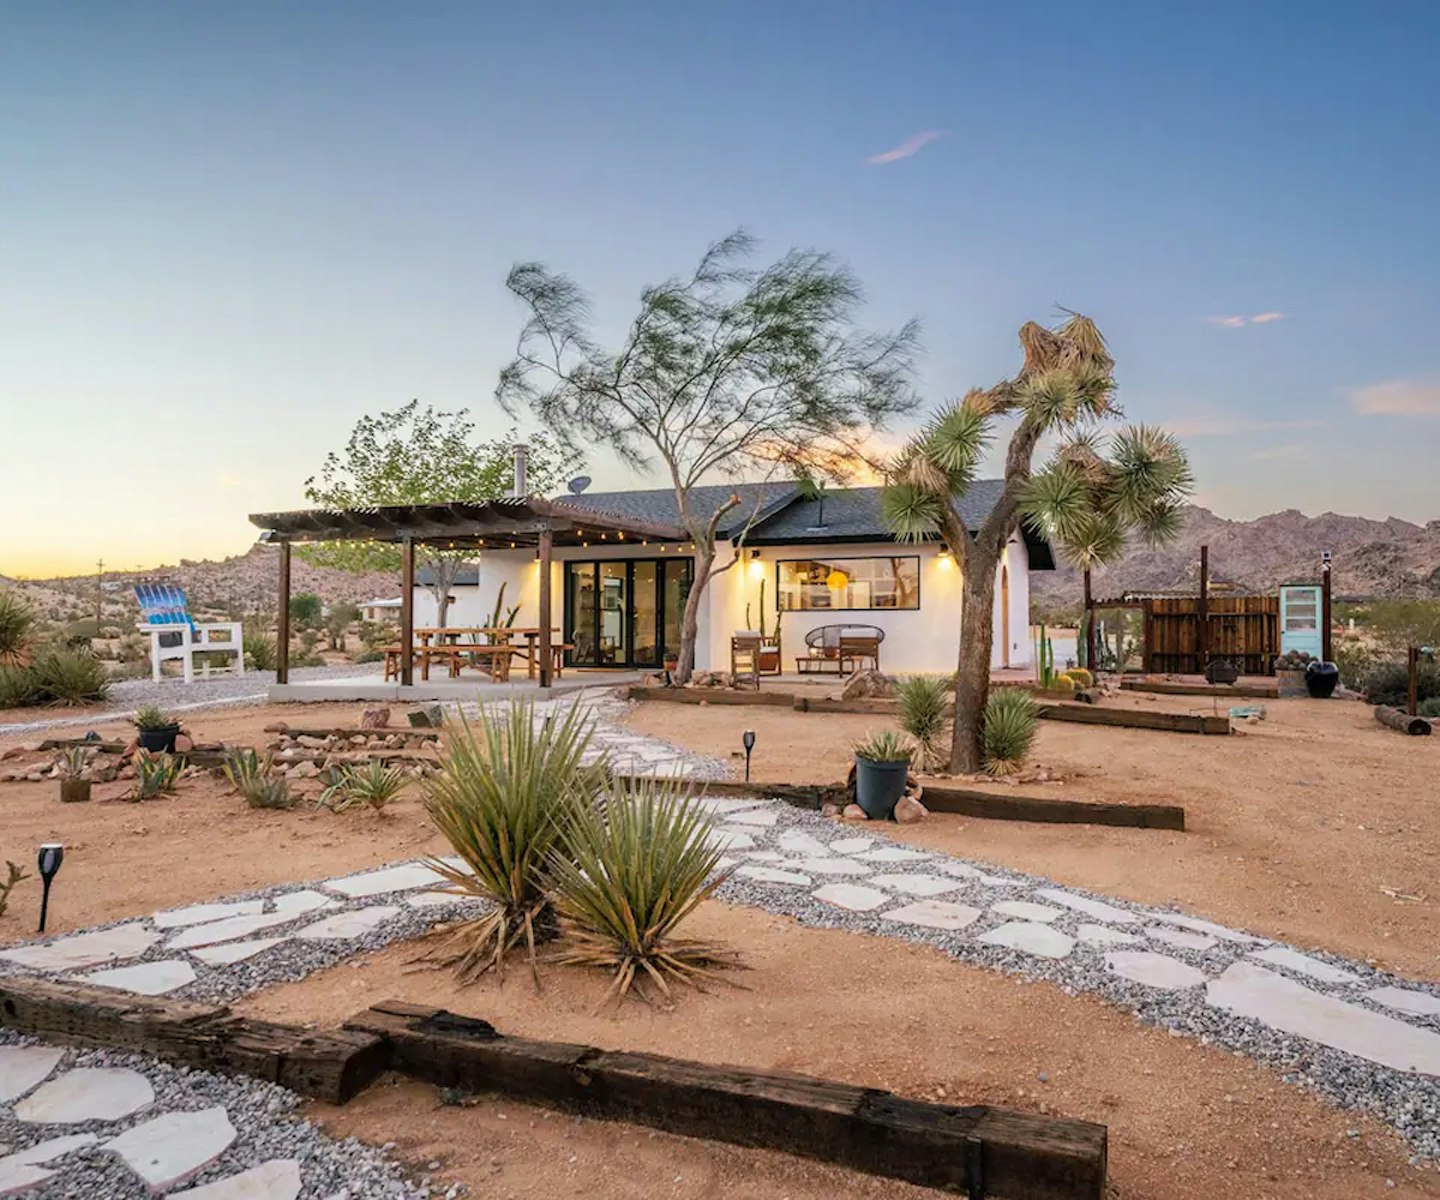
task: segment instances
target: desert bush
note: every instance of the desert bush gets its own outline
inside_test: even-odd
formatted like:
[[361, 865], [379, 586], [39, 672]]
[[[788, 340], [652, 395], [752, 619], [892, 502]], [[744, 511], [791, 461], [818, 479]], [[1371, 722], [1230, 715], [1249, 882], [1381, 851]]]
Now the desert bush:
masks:
[[0, 665], [0, 709], [28, 707], [43, 703], [44, 697], [34, 670], [27, 665]]
[[922, 768], [934, 767], [942, 760], [941, 743], [944, 730], [948, 722], [951, 702], [951, 682], [946, 676], [916, 675], [899, 680], [895, 690], [899, 712], [899, 722], [903, 730], [917, 741], [920, 751]]
[[716, 943], [677, 937], [677, 928], [725, 880], [718, 868], [722, 852], [709, 838], [710, 818], [676, 781], [642, 780], [632, 788], [614, 781], [603, 805], [585, 805], [574, 810], [562, 848], [552, 853], [550, 865], [555, 887], [555, 906], [566, 941], [555, 957], [561, 963], [605, 968], [615, 973], [607, 995], [623, 999], [633, 986], [643, 998], [645, 982], [652, 982], [667, 997], [672, 983], [691, 983], [713, 976], [712, 967], [738, 965], [735, 954]]
[[981, 740], [985, 769], [990, 775], [1001, 776], [1012, 774], [1019, 770], [1029, 752], [1035, 736], [1038, 717], [1038, 705], [1027, 690], [1017, 687], [999, 687], [991, 690], [984, 713]]
[[272, 671], [276, 669], [278, 652], [276, 638], [265, 622], [257, 618], [250, 618], [243, 623], [242, 630], [245, 652], [246, 664], [249, 669], [265, 671]]
[[467, 724], [453, 733], [440, 771], [427, 782], [426, 809], [467, 870], [436, 859], [429, 864], [449, 882], [451, 891], [485, 899], [495, 905], [491, 911], [453, 931], [432, 958], [438, 965], [453, 967], [462, 982], [472, 982], [492, 969], [501, 975], [506, 954], [524, 944], [528, 949], [532, 974], [538, 986], [535, 945], [553, 934], [553, 914], [549, 910], [547, 875], [574, 809], [592, 806], [605, 788], [605, 767], [581, 763], [591, 737], [591, 725], [574, 706], [564, 716], [536, 724], [533, 703], [511, 703], [505, 716], [481, 715], [474, 727]]
[[407, 786], [409, 779], [402, 767], [387, 767], [382, 760], [373, 759], [362, 765], [347, 765], [340, 769], [320, 797], [320, 805], [338, 813], [362, 803], [379, 813]]
[[1430, 718], [1440, 718], [1440, 697], [1433, 697], [1417, 703], [1417, 711], [1418, 715]]
[[28, 652], [34, 632], [34, 615], [28, 604], [18, 592], [8, 589], [0, 590], [0, 666], [23, 666], [28, 660]]
[[134, 755], [134, 765], [136, 769], [136, 785], [130, 799], [138, 801], [174, 792], [179, 778], [186, 765], [184, 758], [176, 755], [166, 754], [153, 755], [141, 749]]
[[289, 665], [293, 668], [305, 668], [322, 667], [327, 665], [325, 659], [317, 654], [309, 652], [302, 652], [291, 657]]
[[1356, 689], [1363, 687], [1366, 679], [1376, 665], [1377, 661], [1375, 653], [1371, 647], [1356, 639], [1342, 639], [1337, 641], [1333, 648], [1333, 660], [1339, 670], [1341, 683], [1349, 688]]
[[87, 650], [55, 647], [48, 647], [34, 655], [32, 669], [43, 702], [66, 706], [76, 706], [104, 701], [109, 695], [109, 681], [102, 663]]
[[288, 609], [290, 618], [298, 625], [305, 626], [319, 623], [323, 609], [323, 603], [318, 595], [308, 592], [300, 592], [292, 595], [289, 600]]
[[384, 661], [385, 655], [382, 650], [370, 649], [355, 653], [351, 657], [351, 662], [358, 664], [364, 664], [380, 662]]
[[[1404, 707], [1408, 705], [1409, 683], [1408, 666], [1402, 662], [1385, 662], [1374, 666], [1364, 679], [1364, 689], [1371, 704]], [[1421, 661], [1417, 679], [1417, 700], [1423, 702], [1440, 696], [1440, 667], [1433, 663]]]

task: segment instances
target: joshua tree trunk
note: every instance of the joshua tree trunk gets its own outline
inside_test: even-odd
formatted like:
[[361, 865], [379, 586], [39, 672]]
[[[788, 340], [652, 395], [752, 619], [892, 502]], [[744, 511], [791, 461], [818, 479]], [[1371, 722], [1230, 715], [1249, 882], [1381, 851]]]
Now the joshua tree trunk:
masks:
[[973, 542], [969, 548], [962, 587], [961, 636], [956, 678], [955, 707], [949, 770], [953, 773], [976, 773], [982, 768], [981, 733], [988, 693], [993, 642], [993, 612], [997, 553]]

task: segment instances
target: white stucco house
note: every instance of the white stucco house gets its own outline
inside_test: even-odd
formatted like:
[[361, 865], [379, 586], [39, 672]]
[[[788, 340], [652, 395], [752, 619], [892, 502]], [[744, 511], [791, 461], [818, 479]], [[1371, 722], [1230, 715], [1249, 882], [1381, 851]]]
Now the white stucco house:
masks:
[[[823, 625], [869, 625], [884, 631], [880, 666], [887, 672], [949, 671], [957, 662], [962, 594], [959, 566], [948, 548], [937, 541], [916, 545], [895, 542], [880, 520], [879, 487], [829, 491], [822, 502], [806, 498], [793, 483], [702, 486], [691, 494], [697, 513], [712, 513], [735, 491], [742, 500], [723, 520], [720, 532], [740, 554], [736, 565], [711, 581], [701, 611], [695, 666], [702, 671], [728, 669], [731, 635], [745, 629], [780, 630], [783, 667], [788, 672], [806, 651], [805, 634]], [[562, 604], [567, 667], [656, 668], [678, 647], [683, 606], [694, 571], [689, 546], [596, 530], [593, 541], [554, 549], [551, 590]], [[482, 626], [490, 619], [502, 583], [507, 607], [519, 604], [518, 626], [539, 620], [539, 560], [534, 548], [504, 548], [481, 550], [475, 568], [463, 571], [453, 591], [448, 626]], [[1030, 571], [1054, 569], [1051, 547], [1027, 529], [1013, 537], [998, 568], [995, 588], [993, 668], [1030, 666], [1032, 653], [1029, 629]], [[590, 513], [674, 527], [678, 518], [673, 490], [657, 489], [566, 496], [553, 503]], [[958, 507], [969, 528], [978, 529], [1000, 492], [999, 480], [976, 481]], [[434, 625], [437, 606], [420, 573], [414, 595], [416, 626]]]

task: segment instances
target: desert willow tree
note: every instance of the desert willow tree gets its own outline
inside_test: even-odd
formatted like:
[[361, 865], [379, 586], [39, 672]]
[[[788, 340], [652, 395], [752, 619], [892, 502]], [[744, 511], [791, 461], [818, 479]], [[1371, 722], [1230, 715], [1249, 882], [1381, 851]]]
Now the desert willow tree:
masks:
[[[972, 390], [960, 402], [937, 413], [889, 465], [882, 503], [886, 523], [901, 540], [943, 539], [953, 551], [962, 572], [962, 609], [950, 770], [968, 773], [981, 769], [981, 725], [988, 696], [995, 580], [1003, 552], [1023, 519], [1052, 539], [1066, 558], [1083, 569], [1115, 560], [1137, 534], [1158, 545], [1174, 537], [1193, 481], [1185, 453], [1173, 435], [1145, 425], [1124, 426], [1107, 439], [1103, 422], [1124, 416], [1114, 401], [1113, 361], [1101, 335], [1090, 319], [1074, 314], [1053, 330], [1028, 322], [1019, 333], [1025, 361], [1017, 375], [990, 388]], [[1002, 494], [973, 538], [954, 506], [972, 483], [999, 422], [1016, 420], [1006, 452]], [[1040, 470], [1031, 467], [1042, 441], [1056, 448]]]
[[[822, 252], [793, 250], [762, 270], [746, 266], [756, 242], [738, 232], [709, 247], [693, 274], [643, 289], [638, 312], [615, 350], [604, 349], [591, 338], [589, 301], [573, 281], [533, 262], [514, 266], [506, 284], [529, 310], [514, 360], [502, 370], [496, 395], [510, 413], [524, 407], [574, 449], [585, 443], [603, 444], [634, 468], [660, 467], [674, 491], [680, 522], [694, 548], [694, 576], [683, 617], [677, 676], [682, 683], [692, 675], [701, 599], [715, 576], [733, 567], [757, 510], [725, 518], [742, 503], [737, 492], [713, 509], [695, 504], [692, 490], [708, 477], [796, 475], [840, 477], [860, 460], [869, 435], [916, 404], [910, 381], [917, 331], [914, 321], [889, 334], [865, 333], [853, 321], [863, 295], [855, 277]], [[719, 554], [719, 531], [739, 521], [742, 528], [729, 555]]]

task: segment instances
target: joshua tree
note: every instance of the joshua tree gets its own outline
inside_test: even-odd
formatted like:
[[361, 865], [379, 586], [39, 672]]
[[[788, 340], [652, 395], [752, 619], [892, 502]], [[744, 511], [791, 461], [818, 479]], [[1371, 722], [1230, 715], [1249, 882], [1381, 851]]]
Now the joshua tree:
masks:
[[496, 396], [509, 411], [524, 406], [572, 447], [584, 441], [605, 444], [630, 466], [644, 467], [657, 460], [675, 493], [680, 522], [694, 546], [695, 571], [684, 614], [677, 677], [683, 683], [692, 671], [700, 605], [711, 578], [735, 565], [739, 552], [717, 566], [717, 534], [725, 517], [741, 503], [737, 494], [710, 512], [692, 504], [692, 489], [707, 478], [748, 472], [839, 476], [859, 458], [870, 432], [915, 405], [908, 379], [917, 331], [913, 323], [890, 335], [857, 331], [853, 320], [862, 298], [857, 279], [823, 253], [793, 250], [761, 271], [742, 265], [756, 243], [738, 232], [711, 246], [692, 275], [643, 289], [638, 313], [615, 351], [604, 350], [590, 338], [588, 300], [573, 281], [536, 263], [517, 264], [506, 283], [531, 313], [519, 337], [516, 358], [501, 373]]
[[[1025, 360], [1017, 375], [988, 389], [972, 389], [960, 402], [939, 411], [890, 464], [882, 504], [887, 525], [903, 540], [942, 538], [952, 548], [964, 576], [950, 770], [969, 773], [981, 769], [981, 725], [988, 695], [995, 577], [1005, 547], [1023, 519], [1048, 536], [1076, 566], [1090, 567], [1115, 560], [1135, 533], [1158, 545], [1174, 537], [1193, 478], [1183, 449], [1172, 435], [1145, 425], [1127, 425], [1106, 440], [1100, 423], [1123, 416], [1114, 399], [1113, 361], [1099, 332], [1089, 318], [1073, 314], [1053, 331], [1030, 321], [1019, 330]], [[954, 505], [974, 480], [997, 423], [1009, 417], [1017, 420], [1006, 453], [1002, 494], [973, 539]], [[1040, 472], [1032, 474], [1032, 459], [1046, 436], [1059, 443]]]

